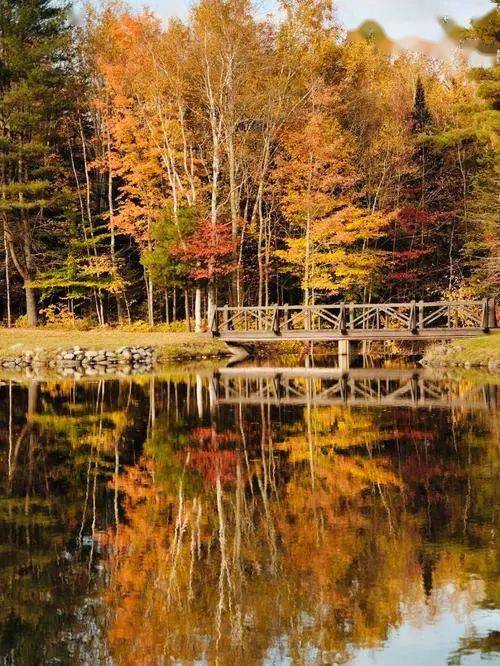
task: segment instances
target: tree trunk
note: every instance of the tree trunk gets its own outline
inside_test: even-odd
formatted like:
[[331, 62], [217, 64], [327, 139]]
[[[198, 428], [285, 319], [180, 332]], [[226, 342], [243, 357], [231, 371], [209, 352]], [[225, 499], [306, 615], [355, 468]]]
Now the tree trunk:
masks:
[[190, 318], [189, 297], [189, 293], [188, 289], [184, 289], [185, 309], [185, 315], [186, 329], [189, 333], [191, 329], [190, 322]]
[[164, 293], [165, 299], [165, 320], [168, 326], [169, 323], [170, 324], [169, 302], [168, 290], [166, 288]]
[[131, 316], [129, 303], [126, 294], [125, 290], [123, 293], [125, 306], [126, 307], [127, 317], [128, 324], [131, 325], [132, 321], [131, 320]]
[[201, 332], [202, 323], [201, 318], [201, 290], [199, 286], [195, 289], [195, 332]]
[[6, 234], [6, 230], [4, 228], [4, 238], [5, 260], [5, 272], [6, 294], [7, 323], [7, 326], [10, 328], [12, 324], [11, 313], [10, 281], [10, 267], [9, 254]]
[[303, 290], [304, 294], [304, 305], [310, 305], [310, 291], [309, 287], [310, 279], [310, 218], [308, 214], [307, 219], [305, 242], [305, 251], [304, 274], [304, 286]]
[[148, 321], [149, 326], [152, 327], [154, 326], [154, 319], [153, 296], [153, 285], [150, 276], [147, 275], [146, 270], [144, 273], [144, 277], [146, 288], [147, 301]]
[[26, 309], [28, 324], [31, 327], [37, 327], [37, 311], [36, 296], [35, 291], [32, 287], [25, 285], [26, 305]]
[[264, 223], [262, 212], [261, 199], [259, 199], [258, 211], [259, 225], [257, 248], [258, 279], [258, 298], [257, 303], [259, 307], [262, 307], [263, 303], [264, 280], [263, 257], [263, 238], [264, 234], [263, 227], [263, 221]]
[[[116, 247], [114, 214], [113, 195], [113, 173], [111, 155], [111, 142], [109, 128], [108, 124], [106, 122], [107, 155], [108, 161], [108, 184], [107, 193], [109, 218], [110, 240], [110, 253], [115, 279], [117, 276]], [[116, 305], [117, 319], [118, 323], [122, 323], [122, 307], [120, 295], [118, 292], [116, 295]]]
[[214, 284], [210, 283], [208, 287], [207, 296], [207, 318], [210, 323], [211, 321], [213, 312], [216, 306], [215, 289]]

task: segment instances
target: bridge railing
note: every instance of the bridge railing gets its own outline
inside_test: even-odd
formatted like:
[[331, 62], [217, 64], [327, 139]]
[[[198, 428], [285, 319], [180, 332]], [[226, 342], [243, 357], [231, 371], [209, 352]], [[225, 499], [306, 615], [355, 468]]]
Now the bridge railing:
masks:
[[486, 331], [497, 326], [496, 318], [495, 301], [484, 299], [480, 301], [467, 300], [451, 301], [365, 304], [349, 303], [340, 303], [331, 305], [263, 306], [230, 307], [226, 306], [215, 308], [210, 324], [210, 330], [215, 335], [236, 331], [247, 332], [257, 331], [273, 333], [279, 335], [289, 331], [339, 331], [347, 335], [349, 331], [364, 330], [397, 331], [406, 330], [414, 334], [427, 329], [476, 329]]

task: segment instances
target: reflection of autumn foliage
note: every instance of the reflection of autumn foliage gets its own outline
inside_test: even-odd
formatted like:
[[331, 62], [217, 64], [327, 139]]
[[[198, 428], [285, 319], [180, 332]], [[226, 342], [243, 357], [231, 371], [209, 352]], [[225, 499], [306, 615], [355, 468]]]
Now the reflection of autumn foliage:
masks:
[[[116, 532], [107, 532], [110, 584], [107, 600], [112, 612], [107, 636], [115, 664], [157, 663], [170, 660], [182, 662], [260, 663], [270, 655], [306, 664], [313, 648], [327, 663], [348, 660], [352, 655], [350, 646], [380, 646], [391, 628], [405, 621], [417, 626], [438, 616], [443, 599], [457, 611], [494, 596], [494, 590], [471, 582], [468, 571], [484, 571], [484, 581], [495, 552], [489, 547], [460, 559], [462, 550], [448, 541], [438, 552], [425, 544], [429, 524], [447, 492], [447, 517], [442, 529], [462, 534], [464, 522], [464, 499], [459, 465], [454, 466], [438, 435], [434, 445], [419, 416], [394, 422], [368, 411], [333, 407], [306, 408], [303, 421], [289, 423], [276, 433], [276, 426], [263, 411], [260, 426], [241, 427], [242, 440], [229, 428], [218, 433], [215, 425], [193, 429], [180, 449], [150, 448], [151, 458], [143, 457], [134, 467], [126, 468], [117, 480], [125, 519]], [[485, 539], [485, 531], [471, 524], [471, 538]], [[192, 481], [201, 472], [205, 484]], [[252, 438], [260, 447], [245, 439], [253, 429]], [[161, 465], [171, 470], [169, 475], [161, 474]], [[286, 636], [286, 647], [275, 647]]]
[[[114, 575], [109, 600], [115, 610], [109, 636], [116, 663], [145, 663], [155, 663], [161, 656], [190, 661], [206, 655], [208, 660], [229, 661], [239, 650], [250, 663], [261, 660], [278, 635], [287, 632], [299, 662], [304, 660], [303, 633], [328, 656], [344, 652], [347, 636], [373, 645], [384, 637], [388, 625], [399, 620], [398, 602], [402, 591], [418, 579], [419, 565], [412, 552], [413, 531], [399, 533], [396, 540], [397, 510], [391, 505], [390, 490], [401, 488], [401, 481], [388, 468], [386, 459], [348, 451], [346, 424], [339, 413], [335, 428], [339, 450], [327, 445], [326, 433], [320, 434], [311, 455], [308, 438], [298, 434], [275, 446], [276, 459], [264, 450], [245, 464], [235, 452], [225, 449], [236, 437], [229, 431], [218, 434], [213, 427], [195, 429], [182, 456], [188, 469], [200, 470], [207, 482], [198, 496], [188, 498], [183, 475], [178, 479], [177, 490], [162, 488], [155, 480], [155, 463], [146, 459], [120, 476], [119, 486], [124, 498], [125, 523], [115, 536], [110, 535], [110, 568]], [[353, 449], [375, 444], [372, 422], [353, 419]], [[291, 476], [285, 487], [276, 486], [273, 470], [287, 449]], [[332, 420], [319, 410], [312, 419], [315, 428]], [[310, 615], [309, 630], [300, 625], [303, 613]], [[356, 605], [352, 599], [352, 584], [359, 586]], [[375, 514], [379, 528], [374, 536], [371, 531]]]
[[[119, 607], [115, 608], [116, 613], [109, 637], [114, 646], [118, 646], [123, 642], [133, 642], [138, 625], [148, 604], [148, 586], [151, 582], [151, 593], [156, 583], [148, 577], [162, 565], [162, 560], [165, 555], [165, 544], [172, 527], [168, 520], [164, 522], [161, 518], [168, 505], [164, 496], [154, 482], [154, 463], [142, 458], [137, 465], [127, 467], [118, 480], [117, 485], [123, 497], [123, 506], [126, 522], [114, 533], [110, 532], [101, 536], [102, 545], [107, 544], [110, 552], [110, 569], [113, 583], [107, 600], [112, 603], [120, 599]], [[119, 663], [148, 663], [137, 659], [140, 653], [132, 653], [130, 662], [125, 656]]]
[[[392, 504], [394, 500], [391, 490], [403, 488], [402, 480], [394, 474], [386, 457], [367, 455], [366, 450], [370, 451], [389, 436], [377, 427], [367, 414], [355, 413], [347, 409], [327, 408], [312, 410], [309, 429], [289, 436], [279, 448], [286, 448], [296, 464], [305, 464], [309, 474], [295, 475], [287, 486], [287, 505], [297, 520], [291, 521], [288, 513], [280, 521], [280, 532], [288, 546], [285, 558], [286, 567], [300, 574], [300, 593], [306, 598], [312, 588], [322, 601], [322, 622], [337, 624], [347, 620], [351, 623], [352, 636], [364, 645], [376, 645], [384, 636], [385, 628], [401, 619], [396, 590], [403, 590], [414, 595], [418, 587], [409, 591], [418, 574], [418, 563], [412, 555], [413, 531], [396, 533], [397, 511]], [[383, 510], [377, 533], [370, 535], [375, 507], [367, 498], [371, 496], [377, 498], [376, 502]], [[351, 589], [354, 581], [362, 585], [354, 601]], [[333, 642], [327, 648], [332, 650], [340, 648]], [[370, 571], [373, 587], [369, 585]]]
[[[220, 420], [213, 414], [211, 425], [194, 428], [197, 419], [164, 417], [161, 391], [157, 391], [157, 413], [138, 457], [138, 439], [127, 455], [128, 423], [135, 422], [145, 403], [139, 402], [131, 414], [127, 392], [122, 394], [124, 409], [101, 384], [88, 387], [89, 402], [73, 403], [63, 387], [33, 395], [30, 404], [40, 407], [26, 415], [13, 399], [13, 435], [9, 441], [8, 419], [0, 420], [0, 432], [10, 447], [0, 449], [3, 491], [1, 535], [10, 548], [0, 567], [3, 616], [19, 618], [28, 628], [32, 646], [49, 636], [51, 646], [59, 644], [69, 625], [52, 622], [60, 608], [74, 615], [74, 623], [86, 636], [98, 622], [96, 635], [108, 657], [118, 664], [194, 663], [261, 663], [266, 660], [309, 663], [312, 652], [327, 663], [349, 661], [359, 646], [380, 647], [391, 629], [404, 623], [417, 628], [439, 620], [444, 607], [462, 620], [479, 607], [496, 610], [500, 604], [497, 564], [500, 554], [495, 532], [498, 522], [500, 454], [497, 422], [492, 414], [466, 411], [308, 407], [287, 413], [281, 422], [266, 407]], [[95, 589], [89, 582], [99, 585], [98, 598], [105, 603], [89, 604], [87, 616], [80, 613]], [[79, 534], [91, 546], [71, 545]]]
[[449, 480], [458, 479], [456, 480], [465, 479], [467, 475], [465, 469], [460, 469], [459, 461], [455, 464], [451, 464], [449, 460], [436, 460], [430, 465], [423, 455], [418, 452], [410, 454], [405, 460], [404, 469], [404, 475], [405, 479], [408, 483], [415, 484], [421, 483], [422, 481], [434, 479], [438, 480], [440, 485], [446, 484]]
[[215, 428], [199, 428], [194, 429], [192, 433], [193, 444], [198, 444], [187, 448], [189, 453], [187, 465], [190, 469], [197, 470], [202, 476], [206, 483], [212, 486], [216, 485], [218, 478], [223, 486], [236, 480], [236, 468], [239, 457], [237, 452], [221, 448], [221, 446], [236, 439], [236, 435], [229, 432], [216, 433]]

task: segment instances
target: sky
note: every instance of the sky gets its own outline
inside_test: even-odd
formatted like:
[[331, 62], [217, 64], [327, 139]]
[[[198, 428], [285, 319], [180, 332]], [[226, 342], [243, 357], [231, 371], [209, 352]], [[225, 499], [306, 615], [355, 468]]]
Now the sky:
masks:
[[[470, 18], [483, 15], [494, 7], [490, 0], [337, 0], [338, 17], [343, 25], [350, 29], [358, 27], [365, 19], [373, 19], [379, 22], [391, 38], [396, 39], [413, 36], [438, 42], [444, 34], [436, 19], [440, 16], [447, 16], [462, 24], [467, 24]], [[132, 5], [136, 7], [146, 4], [162, 17], [177, 16], [186, 16], [191, 0], [130, 0]], [[262, 13], [273, 8], [274, 0], [255, 0]]]

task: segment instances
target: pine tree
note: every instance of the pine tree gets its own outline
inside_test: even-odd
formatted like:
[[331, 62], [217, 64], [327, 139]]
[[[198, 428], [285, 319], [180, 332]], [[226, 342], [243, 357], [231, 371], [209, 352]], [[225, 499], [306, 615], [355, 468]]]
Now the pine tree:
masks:
[[416, 132], [423, 132], [429, 124], [431, 120], [431, 115], [427, 106], [424, 87], [420, 78], [418, 78], [416, 86], [416, 91], [415, 95], [414, 108], [412, 116], [413, 122], [413, 130]]
[[3, 219], [8, 249], [13, 262], [23, 281], [26, 297], [26, 307], [29, 325], [37, 325], [37, 308], [35, 290], [32, 284], [38, 270], [41, 251], [54, 237], [54, 227], [59, 226], [61, 211], [61, 173], [58, 146], [61, 141], [61, 121], [68, 109], [65, 88], [67, 63], [66, 54], [70, 31], [67, 19], [68, 7], [49, 0], [0, 0], [0, 165], [1, 191], [0, 212]]
[[[478, 82], [478, 95], [483, 101], [483, 106], [470, 114], [470, 128], [483, 149], [478, 171], [473, 183], [473, 194], [471, 206], [472, 227], [469, 231], [467, 243], [465, 249], [473, 268], [472, 283], [475, 290], [486, 296], [497, 290], [500, 282], [500, 204], [498, 192], [498, 184], [500, 176], [500, 144], [498, 130], [500, 119], [500, 65], [499, 60], [490, 68], [477, 68], [471, 72], [471, 77]], [[480, 50], [485, 53], [496, 54], [500, 32], [500, 13], [497, 7], [481, 18], [472, 21], [468, 36], [477, 41]]]

